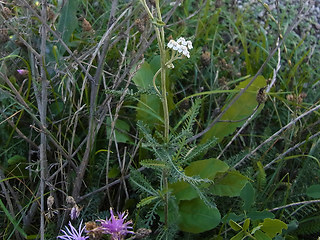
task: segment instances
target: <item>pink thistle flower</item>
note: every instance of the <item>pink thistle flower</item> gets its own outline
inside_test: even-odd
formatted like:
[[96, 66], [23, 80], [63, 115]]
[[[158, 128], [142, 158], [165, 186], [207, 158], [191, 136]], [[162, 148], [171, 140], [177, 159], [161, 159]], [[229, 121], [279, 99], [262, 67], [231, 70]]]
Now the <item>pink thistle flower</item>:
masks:
[[89, 236], [87, 236], [83, 237], [82, 234], [85, 229], [85, 224], [83, 227], [82, 224], [82, 220], [79, 226], [79, 228], [77, 231], [72, 225], [70, 221], [69, 224], [70, 229], [67, 227], [65, 227], [66, 231], [64, 230], [62, 230], [62, 233], [65, 235], [59, 236], [57, 238], [65, 240], [85, 240], [89, 238]]
[[128, 216], [128, 212], [118, 213], [118, 216], [114, 216], [112, 208], [110, 208], [110, 213], [111, 215], [109, 219], [103, 220], [98, 220], [101, 224], [101, 228], [104, 234], [110, 234], [112, 240], [122, 240], [126, 234], [134, 234], [134, 232], [130, 230], [134, 229], [131, 227], [133, 226], [128, 226], [133, 222], [130, 220], [126, 222], [125, 221], [125, 220]]
[[28, 75], [29, 71], [25, 69], [18, 69], [17, 71], [20, 75], [24, 76]]

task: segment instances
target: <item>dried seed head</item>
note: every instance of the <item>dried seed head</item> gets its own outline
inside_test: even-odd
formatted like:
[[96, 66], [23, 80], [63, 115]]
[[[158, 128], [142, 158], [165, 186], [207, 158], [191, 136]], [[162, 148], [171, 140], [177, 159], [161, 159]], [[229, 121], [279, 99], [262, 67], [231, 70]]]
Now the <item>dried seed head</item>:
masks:
[[155, 7], [156, 5], [156, 1], [154, 0], [149, 0], [149, 3]]
[[142, 19], [138, 18], [135, 20], [135, 24], [137, 28], [139, 31], [140, 32], [144, 32], [145, 30], [145, 23]]
[[305, 97], [306, 99], [307, 95], [305, 92], [303, 92], [299, 94], [300, 97], [304, 99]]
[[146, 237], [151, 234], [152, 230], [144, 228], [142, 228], [138, 229], [135, 233], [135, 239], [141, 239]]
[[54, 202], [54, 198], [51, 194], [47, 199], [47, 205], [48, 209], [52, 209], [53, 207]]
[[66, 200], [67, 204], [71, 205], [73, 207], [75, 204], [76, 206], [76, 203], [73, 197], [71, 196], [67, 196]]
[[224, 90], [228, 90], [229, 88], [227, 84], [226, 78], [224, 77], [222, 77], [218, 79], [218, 82], [222, 89]]
[[215, 5], [216, 8], [220, 8], [222, 5], [222, 0], [216, 0]]
[[7, 20], [8, 19], [12, 17], [12, 15], [13, 15], [11, 10], [7, 7], [3, 7], [2, 12], [3, 17]]
[[91, 238], [89, 239], [100, 239], [102, 237], [103, 233], [102, 227], [101, 229], [99, 226], [95, 223], [97, 222], [91, 221], [85, 223], [85, 228], [87, 233]]
[[53, 21], [55, 17], [55, 14], [50, 7], [47, 7], [47, 20], [49, 21]]
[[287, 100], [289, 101], [293, 101], [295, 98], [296, 97], [292, 94], [288, 94], [286, 97]]
[[265, 86], [264, 88], [260, 88], [258, 91], [256, 98], [256, 99], [259, 104], [263, 104], [267, 99], [267, 97], [265, 91]]
[[206, 66], [210, 65], [211, 61], [211, 53], [208, 51], [204, 51], [201, 56], [201, 61], [204, 66]]
[[82, 209], [81, 207], [80, 209], [76, 203], [72, 208], [70, 213], [70, 217], [72, 221], [73, 220], [79, 217], [80, 213]]
[[0, 28], [0, 43], [4, 43], [8, 41], [9, 39], [8, 30], [5, 28]]
[[87, 32], [91, 32], [92, 31], [92, 27], [90, 23], [89, 24], [89, 20], [88, 22], [85, 18], [83, 18], [82, 23], [82, 27], [83, 31]]

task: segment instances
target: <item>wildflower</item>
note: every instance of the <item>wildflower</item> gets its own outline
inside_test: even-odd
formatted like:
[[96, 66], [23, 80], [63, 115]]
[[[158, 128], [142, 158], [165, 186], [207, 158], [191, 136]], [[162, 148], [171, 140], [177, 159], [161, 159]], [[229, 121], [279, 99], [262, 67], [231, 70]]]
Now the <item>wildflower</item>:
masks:
[[82, 236], [82, 234], [85, 229], [85, 225], [83, 226], [82, 227], [82, 222], [81, 220], [78, 231], [72, 225], [70, 221], [69, 224], [70, 229], [67, 228], [69, 227], [64, 227], [66, 228], [66, 232], [65, 230], [62, 230], [62, 233], [65, 235], [59, 236], [57, 237], [64, 240], [85, 240], [89, 238], [89, 236]]
[[172, 49], [176, 51], [178, 51], [178, 53], [183, 53], [181, 54], [187, 57], [190, 58], [189, 48], [190, 49], [192, 49], [193, 48], [192, 43], [190, 40], [186, 41], [185, 38], [181, 37], [176, 41], [175, 41], [171, 39], [167, 45], [167, 47]]
[[25, 76], [28, 75], [28, 70], [22, 69], [18, 69], [17, 71], [21, 76]]
[[111, 215], [109, 219], [103, 220], [98, 220], [101, 224], [101, 228], [105, 234], [110, 234], [112, 240], [119, 240], [123, 239], [123, 237], [129, 233], [134, 234], [132, 230], [132, 226], [128, 226], [133, 222], [130, 220], [126, 222], [125, 221], [126, 217], [127, 219], [128, 214], [127, 212], [119, 213], [118, 212], [118, 216], [114, 216], [112, 208], [110, 208], [110, 213]]
[[79, 217], [81, 209], [79, 208], [77, 204], [75, 204], [72, 208], [70, 213], [70, 217], [72, 221], [73, 220]]
[[181, 47], [180, 46], [176, 41], [172, 40], [171, 39], [167, 45], [169, 49], [170, 48], [174, 50], [177, 50]]
[[[174, 2], [170, 2], [170, 4], [168, 5], [173, 6], [176, 4], [176, 1], [172, 1]], [[179, 3], [178, 6], [181, 6], [181, 3]]]

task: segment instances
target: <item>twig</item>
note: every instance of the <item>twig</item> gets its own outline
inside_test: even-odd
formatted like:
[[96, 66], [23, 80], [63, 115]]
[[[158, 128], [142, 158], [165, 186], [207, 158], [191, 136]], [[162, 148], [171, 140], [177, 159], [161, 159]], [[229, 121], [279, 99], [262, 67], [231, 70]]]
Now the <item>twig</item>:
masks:
[[240, 160], [237, 164], [234, 165], [234, 168], [240, 167], [245, 160], [254, 154], [262, 147], [266, 144], [273, 140], [276, 137], [282, 132], [293, 125], [298, 121], [304, 117], [317, 110], [320, 109], [320, 105], [317, 105], [317, 106], [309, 110], [302, 114], [298, 117], [294, 119], [285, 126], [279, 130], [262, 143], [257, 147]]
[[[48, 82], [46, 76], [46, 71], [45, 67], [46, 63], [46, 51], [47, 31], [46, 26], [42, 23], [41, 30], [41, 43], [40, 50], [41, 58], [39, 61], [40, 65], [41, 85], [41, 105], [37, 107], [39, 108], [40, 121], [42, 125], [46, 128], [47, 125], [46, 120], [47, 116], [48, 92], [47, 93]], [[42, 132], [40, 134], [41, 141], [40, 148], [40, 172], [41, 176], [40, 183], [41, 204], [40, 211], [40, 239], [43, 240], [45, 239], [45, 218], [44, 220], [45, 204], [44, 194], [45, 190], [45, 183], [47, 176], [47, 137], [46, 133]], [[47, 13], [46, 15], [47, 7], [47, 0], [42, 0], [41, 3], [42, 3], [41, 16], [43, 19], [47, 19]]]
[[302, 205], [306, 205], [310, 204], [319, 203], [320, 201], [320, 199], [315, 200], [303, 201], [289, 204], [282, 206], [281, 206], [267, 210], [270, 211], [275, 211], [286, 208], [296, 206]]
[[69, 54], [76, 62], [85, 74], [88, 74], [88, 77], [90, 81], [93, 81], [93, 77], [90, 75], [78, 59], [73, 53], [70, 49], [62, 39], [57, 32], [56, 32], [47, 24], [45, 18], [44, 20], [42, 15], [41, 17], [29, 4], [26, 0], [18, 0], [21, 1], [23, 5], [29, 9], [32, 13], [33, 15], [39, 19], [43, 26], [45, 26], [48, 31], [53, 34], [54, 37], [59, 40], [61, 44], [66, 50]]
[[[239, 130], [233, 137], [231, 140], [225, 147], [221, 152], [217, 158], [219, 159], [225, 151], [238, 136], [242, 131], [248, 124], [254, 116], [256, 111], [257, 111], [260, 105], [260, 102], [257, 107], [255, 109], [251, 115], [248, 119]], [[280, 70], [281, 63], [281, 59], [280, 48], [278, 48], [278, 62], [276, 68], [273, 72], [273, 77], [271, 82], [267, 87], [266, 93], [268, 93], [273, 85], [274, 85], [278, 71]], [[276, 45], [280, 44], [279, 43], [279, 39], [278, 37]]]
[[266, 169], [270, 168], [270, 166], [280, 159], [281, 159], [286, 155], [292, 151], [298, 148], [302, 145], [311, 140], [319, 136], [320, 135], [320, 131], [316, 133], [309, 137], [305, 140], [288, 149], [288, 150], [281, 154], [276, 158], [272, 160], [272, 161], [265, 166], [264, 165], [264, 169]]
[[[110, 183], [109, 184], [102, 187], [91, 192], [80, 197], [78, 197], [78, 200], [79, 202], [93, 195], [103, 191], [119, 183], [125, 179], [128, 179], [130, 176], [130, 174], [128, 174], [124, 176], [119, 179], [116, 180]], [[146, 169], [145, 167], [140, 167], [142, 168], [140, 168], [136, 170], [140, 172]]]
[[[110, 37], [112, 30], [116, 23], [120, 18], [114, 23], [114, 16], [110, 15], [109, 23], [108, 24], [109, 28], [107, 31], [106, 37], [104, 39], [102, 53], [100, 57], [97, 70], [93, 80], [91, 83], [90, 104], [89, 121], [88, 138], [85, 151], [80, 165], [77, 171], [77, 176], [75, 180], [72, 195], [76, 201], [79, 196], [80, 190], [85, 172], [87, 166], [94, 141], [95, 136], [94, 135], [96, 127], [96, 122], [95, 118], [97, 94], [99, 89], [100, 84], [99, 84], [103, 68], [105, 61], [105, 57], [108, 49]], [[115, 14], [115, 9], [117, 8], [118, 2], [117, 0], [113, 0], [112, 5], [112, 13]]]

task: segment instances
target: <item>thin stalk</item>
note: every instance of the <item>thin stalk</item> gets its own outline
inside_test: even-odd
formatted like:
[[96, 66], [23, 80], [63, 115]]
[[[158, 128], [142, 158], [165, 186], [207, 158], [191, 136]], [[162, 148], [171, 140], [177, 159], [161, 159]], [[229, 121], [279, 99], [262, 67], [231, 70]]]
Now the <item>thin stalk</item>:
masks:
[[[41, 57], [40, 61], [41, 89], [41, 102], [39, 108], [40, 120], [42, 125], [46, 128], [47, 107], [48, 101], [47, 95], [48, 95], [47, 91], [48, 83], [46, 76], [45, 65], [46, 44], [47, 36], [47, 31], [46, 27], [43, 22], [41, 29], [41, 51], [40, 53]], [[40, 239], [43, 240], [45, 239], [44, 235], [45, 231], [45, 219], [44, 221], [45, 203], [44, 195], [45, 189], [45, 183], [47, 175], [47, 155], [46, 151], [47, 141], [47, 137], [45, 132], [41, 132], [40, 137], [41, 141], [40, 146], [40, 166], [41, 170], [40, 191], [41, 196], [40, 219]], [[42, 0], [41, 18], [47, 19], [46, 15], [47, 7], [47, 0]]]

